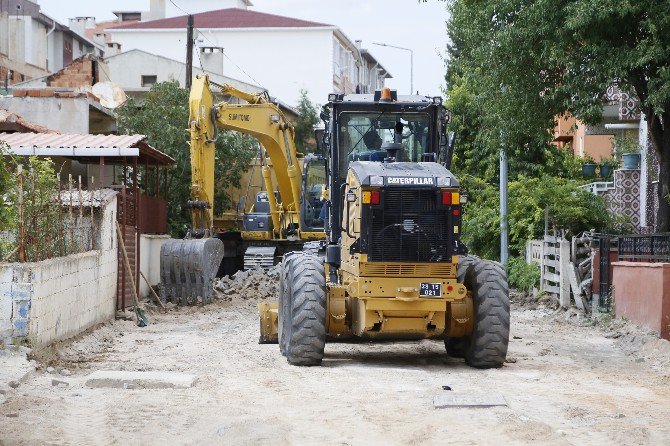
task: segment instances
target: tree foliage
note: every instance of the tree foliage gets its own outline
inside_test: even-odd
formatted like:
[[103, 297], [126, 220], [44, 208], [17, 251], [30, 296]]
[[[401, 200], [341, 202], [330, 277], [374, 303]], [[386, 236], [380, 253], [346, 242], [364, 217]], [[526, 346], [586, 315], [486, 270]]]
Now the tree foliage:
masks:
[[[549, 227], [566, 231], [566, 236], [576, 235], [584, 231], [595, 230], [612, 233], [622, 233], [632, 229], [625, 219], [615, 216], [607, 210], [606, 203], [602, 198], [582, 189], [572, 180], [547, 175], [540, 178], [521, 177], [509, 183], [508, 223], [509, 227], [510, 256], [523, 256], [526, 240], [541, 238], [544, 232], [545, 208], [549, 215]], [[471, 251], [483, 257], [495, 259], [500, 257], [500, 249], [498, 236], [500, 223], [499, 210], [499, 193], [497, 188], [474, 176], [463, 176], [461, 180], [462, 189], [468, 194], [469, 201], [464, 212], [463, 231], [462, 238]]]
[[[149, 144], [166, 153], [176, 160], [176, 165], [169, 170], [168, 213], [169, 232], [176, 237], [182, 237], [190, 225], [190, 217], [186, 204], [190, 196], [191, 180], [191, 171], [188, 126], [188, 105], [189, 93], [175, 82], [155, 83], [140, 106], [131, 97], [119, 112], [119, 130], [128, 134], [145, 134]], [[216, 159], [215, 172], [216, 184], [214, 202], [215, 215], [230, 207], [230, 198], [225, 193], [225, 189], [228, 184], [239, 186], [241, 175], [248, 169], [250, 161], [256, 153], [256, 143], [253, 138], [236, 132], [221, 130], [216, 146]]]
[[[670, 86], [670, 3], [651, 0], [468, 0], [449, 0], [450, 19], [448, 24], [449, 44], [449, 62], [446, 76], [449, 104], [454, 111], [454, 124], [459, 134], [461, 150], [455, 166], [468, 169], [468, 158], [482, 158], [480, 166], [486, 179], [492, 177], [495, 147], [503, 145], [510, 150], [510, 173], [536, 174], [550, 165], [551, 153], [547, 149], [556, 116], [571, 113], [590, 125], [602, 119], [602, 98], [608, 86], [615, 85], [638, 96], [647, 119], [661, 167], [661, 199], [670, 193]], [[661, 230], [668, 230], [670, 225], [670, 208], [665, 200], [661, 200], [658, 222]]]
[[297, 108], [299, 115], [295, 128], [295, 142], [297, 150], [301, 151], [305, 153], [310, 153], [315, 151], [317, 147], [317, 143], [314, 134], [314, 126], [318, 124], [319, 118], [316, 107], [309, 99], [307, 90], [302, 89], [300, 92], [300, 99]]

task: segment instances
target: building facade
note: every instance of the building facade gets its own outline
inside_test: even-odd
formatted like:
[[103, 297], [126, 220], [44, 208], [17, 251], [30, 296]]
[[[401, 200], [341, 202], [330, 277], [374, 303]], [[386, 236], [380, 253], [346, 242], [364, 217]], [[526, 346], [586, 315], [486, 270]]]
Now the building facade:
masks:
[[72, 29], [59, 23], [42, 13], [38, 4], [27, 0], [2, 0], [0, 4], [0, 88], [5, 88], [16, 83], [46, 75], [57, 71], [85, 54], [104, 55], [104, 49]]
[[[372, 55], [350, 39], [336, 26], [253, 11], [240, 7], [194, 14], [195, 30], [194, 37], [198, 47], [223, 47], [224, 73], [228, 76], [261, 86], [269, 91], [271, 95], [281, 98], [289, 104], [294, 106], [300, 99], [300, 90], [306, 90], [313, 103], [322, 104], [326, 102], [328, 94], [333, 92], [352, 93], [379, 89], [390, 75]], [[132, 23], [107, 29], [112, 41], [120, 44], [123, 51], [138, 49], [182, 62], [186, 60], [187, 15]], [[194, 53], [194, 65], [199, 66], [198, 53], [197, 47]]]

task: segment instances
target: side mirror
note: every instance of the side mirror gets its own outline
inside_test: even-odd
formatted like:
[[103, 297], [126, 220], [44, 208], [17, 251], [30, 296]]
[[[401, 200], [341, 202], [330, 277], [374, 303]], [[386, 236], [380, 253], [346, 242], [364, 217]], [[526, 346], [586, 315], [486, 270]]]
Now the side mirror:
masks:
[[450, 169], [452, 161], [454, 151], [455, 139], [455, 132], [452, 131], [447, 134], [446, 154], [445, 165], [446, 169]]

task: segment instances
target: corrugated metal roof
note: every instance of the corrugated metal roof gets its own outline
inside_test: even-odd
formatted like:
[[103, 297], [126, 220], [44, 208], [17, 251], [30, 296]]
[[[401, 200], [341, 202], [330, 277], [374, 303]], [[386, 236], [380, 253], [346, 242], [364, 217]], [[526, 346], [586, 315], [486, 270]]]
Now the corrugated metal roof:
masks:
[[36, 133], [0, 133], [0, 139], [6, 143], [12, 148], [122, 148], [127, 148], [136, 147], [138, 143], [145, 139], [145, 135], [96, 135]]
[[18, 155], [56, 156], [77, 157], [96, 157], [103, 156], [108, 157], [139, 156], [141, 160], [152, 160], [164, 165], [174, 164], [175, 160], [168, 155], [146, 143], [144, 135], [108, 135], [32, 133], [0, 133], [0, 140], [8, 144], [11, 150]]

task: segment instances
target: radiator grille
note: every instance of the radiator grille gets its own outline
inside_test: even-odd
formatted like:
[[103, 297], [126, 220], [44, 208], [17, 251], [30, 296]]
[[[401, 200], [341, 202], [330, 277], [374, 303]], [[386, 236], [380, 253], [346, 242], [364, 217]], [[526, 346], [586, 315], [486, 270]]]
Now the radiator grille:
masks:
[[371, 210], [371, 223], [369, 260], [377, 262], [442, 262], [449, 261], [452, 253], [451, 244], [452, 235], [448, 223], [448, 213], [446, 209], [438, 207], [439, 192], [434, 190], [404, 190], [383, 190], [383, 197], [382, 206]]
[[426, 263], [414, 264], [392, 263], [374, 262], [376, 263], [364, 262], [360, 264], [360, 272], [361, 276], [378, 276], [382, 277], [389, 276], [414, 277], [431, 277], [450, 278], [455, 277], [456, 271], [456, 265], [448, 263]]

